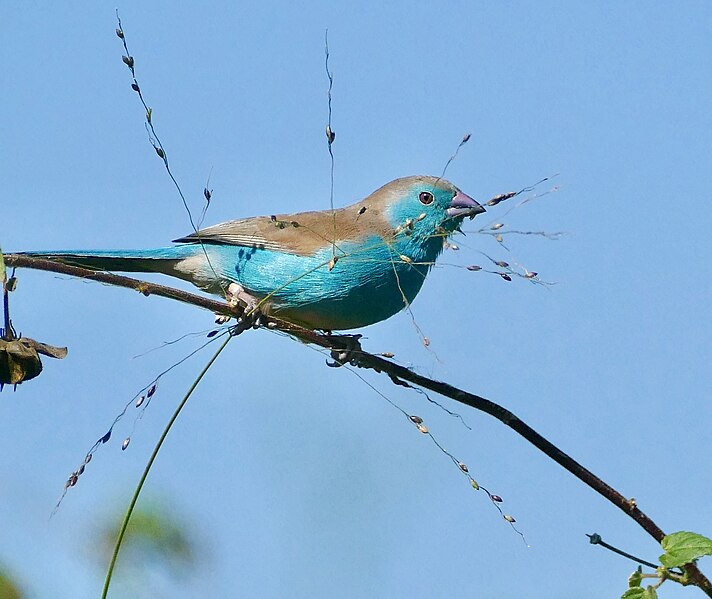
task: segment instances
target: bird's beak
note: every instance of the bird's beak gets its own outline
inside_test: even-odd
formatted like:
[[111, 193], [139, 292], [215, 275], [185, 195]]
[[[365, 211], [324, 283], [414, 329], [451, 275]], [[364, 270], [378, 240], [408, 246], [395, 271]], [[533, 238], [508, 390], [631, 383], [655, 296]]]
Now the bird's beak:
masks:
[[485, 210], [479, 203], [462, 192], [458, 191], [453, 198], [448, 209], [446, 211], [449, 217], [455, 217], [468, 216], [472, 218], [478, 214], [485, 212]]

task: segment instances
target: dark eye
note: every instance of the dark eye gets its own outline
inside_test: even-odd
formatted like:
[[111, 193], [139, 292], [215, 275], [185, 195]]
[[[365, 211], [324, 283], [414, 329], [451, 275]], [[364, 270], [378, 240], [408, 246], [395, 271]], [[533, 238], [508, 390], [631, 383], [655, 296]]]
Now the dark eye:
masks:
[[419, 200], [422, 204], [427, 205], [431, 204], [434, 200], [434, 197], [432, 193], [425, 191], [424, 191], [419, 194]]

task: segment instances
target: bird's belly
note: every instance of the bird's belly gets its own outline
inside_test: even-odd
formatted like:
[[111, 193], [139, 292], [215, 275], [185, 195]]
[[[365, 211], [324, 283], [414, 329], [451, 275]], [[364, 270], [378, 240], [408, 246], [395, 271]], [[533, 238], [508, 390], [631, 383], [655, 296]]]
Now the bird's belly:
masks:
[[228, 280], [237, 282], [249, 292], [262, 300], [265, 312], [308, 327], [330, 330], [347, 330], [379, 322], [402, 310], [418, 293], [428, 272], [429, 266], [403, 262], [395, 251], [381, 241], [350, 246], [341, 243], [336, 249], [337, 262], [329, 269], [334, 250], [330, 246], [311, 256], [300, 256], [256, 248], [238, 248], [236, 258], [227, 269], [223, 259], [220, 267]]

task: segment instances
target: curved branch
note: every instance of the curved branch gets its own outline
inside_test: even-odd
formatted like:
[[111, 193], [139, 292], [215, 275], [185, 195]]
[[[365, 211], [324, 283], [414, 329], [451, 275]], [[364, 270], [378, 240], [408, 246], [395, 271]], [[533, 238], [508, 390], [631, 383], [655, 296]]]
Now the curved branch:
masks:
[[[666, 534], [654, 521], [638, 508], [635, 501], [624, 496], [541, 435], [510, 411], [486, 398], [465, 391], [446, 383], [426, 377], [382, 357], [360, 350], [352, 351], [354, 336], [334, 336], [301, 327], [273, 317], [263, 317], [263, 323], [270, 328], [280, 330], [301, 340], [336, 352], [347, 351], [354, 365], [387, 374], [393, 382], [406, 381], [437, 393], [492, 416], [516, 432], [545, 454], [629, 516], [657, 541], [661, 541]], [[29, 268], [69, 275], [133, 289], [147, 295], [156, 295], [176, 300], [210, 310], [215, 313], [239, 317], [244, 311], [239, 307], [234, 307], [225, 302], [176, 289], [102, 271], [96, 271], [21, 254], [6, 254], [4, 258], [7, 266]], [[700, 588], [708, 597], [712, 597], [712, 584], [693, 562], [684, 566], [690, 583]]]

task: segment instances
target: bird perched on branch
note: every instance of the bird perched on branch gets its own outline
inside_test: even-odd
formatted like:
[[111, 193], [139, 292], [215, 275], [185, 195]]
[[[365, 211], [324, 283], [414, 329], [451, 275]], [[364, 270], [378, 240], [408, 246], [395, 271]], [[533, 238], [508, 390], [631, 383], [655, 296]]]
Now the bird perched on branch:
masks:
[[97, 270], [132, 272], [157, 272], [187, 280], [205, 291], [245, 302], [251, 310], [260, 311], [311, 328], [327, 330], [347, 330], [379, 322], [402, 310], [415, 298], [448, 237], [457, 230], [465, 217], [472, 217], [484, 211], [483, 207], [446, 180], [428, 176], [411, 176], [392, 181], [357, 203], [341, 209], [249, 218], [225, 222], [175, 240], [177, 245], [160, 249], [27, 252], [31, 255]]

